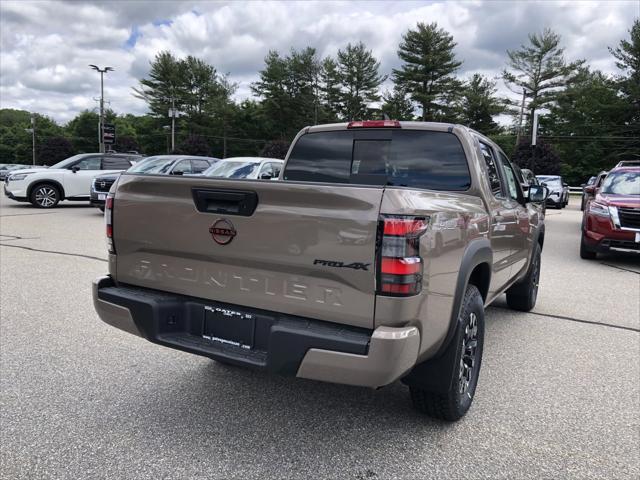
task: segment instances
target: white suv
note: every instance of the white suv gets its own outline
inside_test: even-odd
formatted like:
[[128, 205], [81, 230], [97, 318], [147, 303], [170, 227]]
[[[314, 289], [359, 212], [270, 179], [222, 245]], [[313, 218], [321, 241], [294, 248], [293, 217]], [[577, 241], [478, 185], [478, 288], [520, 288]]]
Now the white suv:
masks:
[[11, 199], [18, 201], [29, 201], [37, 208], [53, 208], [62, 200], [68, 200], [89, 201], [91, 182], [94, 177], [105, 172], [126, 170], [142, 156], [129, 154], [90, 153], [76, 155], [62, 161], [46, 169], [27, 169], [15, 170], [5, 179], [4, 192]]

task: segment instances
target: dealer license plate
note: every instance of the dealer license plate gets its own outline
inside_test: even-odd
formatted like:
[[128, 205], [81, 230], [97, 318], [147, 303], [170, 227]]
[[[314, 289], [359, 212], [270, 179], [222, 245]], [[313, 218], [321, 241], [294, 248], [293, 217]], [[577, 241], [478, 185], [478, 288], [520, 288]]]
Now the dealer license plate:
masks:
[[203, 338], [217, 343], [229, 345], [247, 349], [252, 349], [254, 342], [255, 320], [252, 314], [220, 307], [206, 306], [203, 327]]

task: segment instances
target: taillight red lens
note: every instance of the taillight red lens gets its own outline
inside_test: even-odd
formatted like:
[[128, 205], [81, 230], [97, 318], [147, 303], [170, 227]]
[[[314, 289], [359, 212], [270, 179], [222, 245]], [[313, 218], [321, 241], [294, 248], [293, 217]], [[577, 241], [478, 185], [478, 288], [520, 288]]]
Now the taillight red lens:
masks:
[[393, 258], [383, 257], [381, 264], [381, 273], [385, 274], [400, 275], [407, 275], [416, 274], [421, 273], [422, 261], [419, 257], [401, 258]]
[[401, 128], [400, 122], [396, 120], [368, 120], [366, 121], [357, 121], [349, 122], [347, 126], [348, 129], [359, 128]]
[[412, 236], [419, 236], [427, 229], [428, 224], [424, 218], [410, 218], [391, 217], [384, 220], [384, 235], [409, 237]]
[[422, 288], [422, 282], [423, 264], [422, 259], [419, 255], [419, 238], [428, 228], [428, 219], [424, 217], [402, 216], [385, 216], [381, 217], [382, 225], [382, 236], [379, 251], [378, 294], [398, 296], [408, 296], [418, 294]]

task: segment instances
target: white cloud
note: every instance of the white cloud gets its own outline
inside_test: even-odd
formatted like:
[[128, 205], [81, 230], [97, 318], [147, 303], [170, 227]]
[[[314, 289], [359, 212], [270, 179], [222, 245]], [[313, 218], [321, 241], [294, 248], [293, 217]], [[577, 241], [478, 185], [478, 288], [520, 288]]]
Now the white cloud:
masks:
[[105, 94], [112, 108], [121, 113], [144, 113], [145, 103], [131, 95], [132, 89], [148, 71], [150, 62], [159, 51], [170, 50], [179, 56], [192, 55], [203, 58], [240, 85], [236, 96], [241, 99], [251, 97], [250, 85], [263, 65], [263, 58], [271, 48], [286, 54], [290, 48], [315, 47], [321, 56], [333, 55], [348, 43], [363, 41], [381, 61], [383, 73], [388, 74], [400, 64], [396, 52], [402, 33], [419, 22], [436, 22], [451, 33], [458, 45], [455, 51], [464, 62], [460, 75], [465, 78], [477, 71], [492, 77], [497, 77], [504, 66], [506, 51], [527, 42], [527, 34], [550, 27], [562, 36], [568, 60], [584, 58], [595, 68], [614, 74], [615, 65], [607, 49], [626, 36], [634, 17], [640, 16], [640, 4], [636, 1], [549, 2], [457, 1], [411, 2], [208, 2], [194, 1], [174, 2], [154, 1], [36, 2], [3, 0], [0, 4], [0, 106], [36, 110], [62, 121], [70, 120], [80, 110], [97, 106], [93, 98], [99, 96], [99, 76], [88, 68], [89, 63], [112, 66], [116, 69], [105, 77]]

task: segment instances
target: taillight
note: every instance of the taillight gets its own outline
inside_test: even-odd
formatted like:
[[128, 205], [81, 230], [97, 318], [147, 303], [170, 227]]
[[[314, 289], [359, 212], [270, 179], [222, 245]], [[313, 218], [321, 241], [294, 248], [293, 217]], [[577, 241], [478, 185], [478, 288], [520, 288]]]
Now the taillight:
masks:
[[409, 296], [419, 294], [422, 288], [423, 262], [420, 256], [420, 237], [426, 230], [428, 226], [428, 219], [424, 217], [402, 216], [382, 216], [381, 221], [382, 236], [378, 255], [379, 260], [378, 267], [378, 294], [397, 296]]
[[108, 194], [105, 203], [105, 216], [106, 232], [108, 249], [110, 254], [115, 254], [115, 248], [113, 240], [113, 212], [114, 198], [113, 194]]
[[368, 120], [366, 121], [353, 121], [348, 123], [347, 127], [348, 129], [359, 128], [401, 128], [400, 122], [396, 120]]

